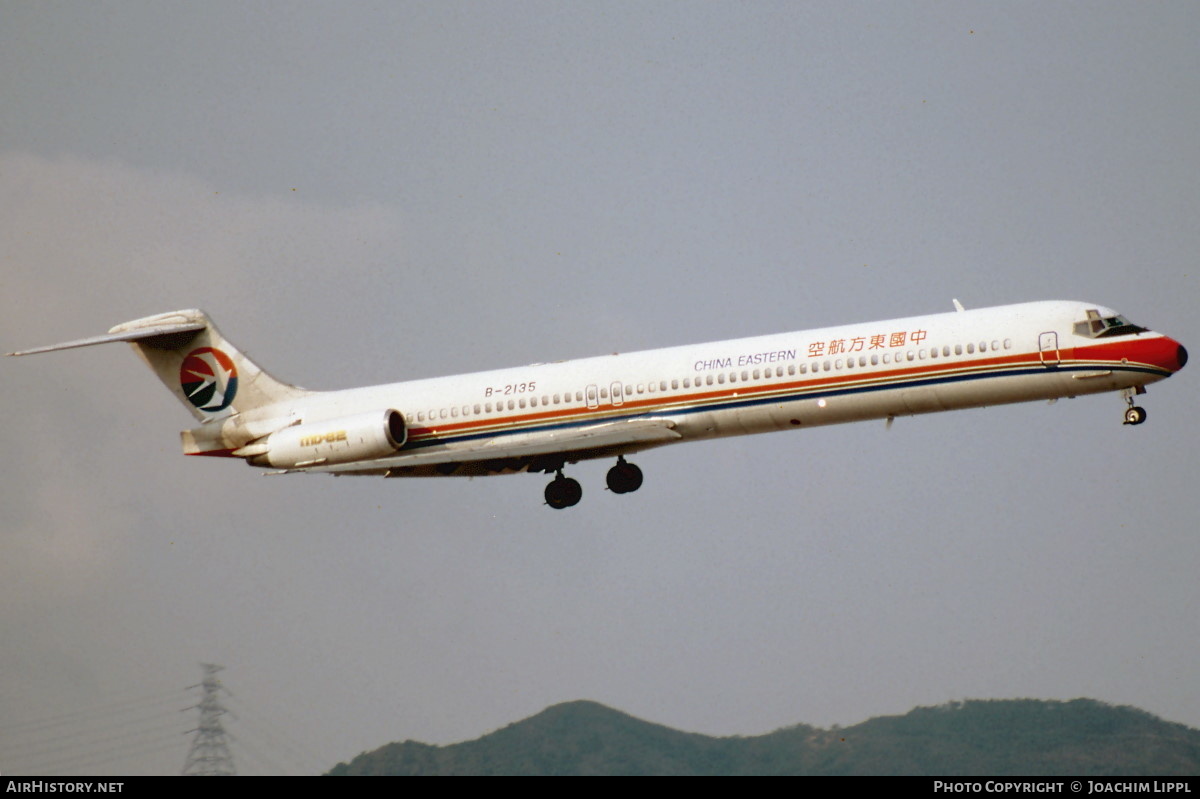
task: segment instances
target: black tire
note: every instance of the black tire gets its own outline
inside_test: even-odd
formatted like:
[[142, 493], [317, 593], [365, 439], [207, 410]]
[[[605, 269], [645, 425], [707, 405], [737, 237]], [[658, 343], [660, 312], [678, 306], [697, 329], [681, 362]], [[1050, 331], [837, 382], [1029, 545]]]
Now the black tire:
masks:
[[608, 488], [614, 493], [621, 494], [628, 493], [638, 490], [643, 482], [643, 473], [636, 465], [621, 461], [609, 470], [606, 477]]
[[579, 502], [582, 496], [582, 489], [578, 481], [570, 478], [559, 477], [547, 484], [544, 494], [546, 504], [555, 509], [561, 509], [573, 506]]
[[1134, 425], [1138, 425], [1144, 423], [1147, 417], [1146, 409], [1136, 406], [1131, 406], [1125, 413], [1125, 424]]

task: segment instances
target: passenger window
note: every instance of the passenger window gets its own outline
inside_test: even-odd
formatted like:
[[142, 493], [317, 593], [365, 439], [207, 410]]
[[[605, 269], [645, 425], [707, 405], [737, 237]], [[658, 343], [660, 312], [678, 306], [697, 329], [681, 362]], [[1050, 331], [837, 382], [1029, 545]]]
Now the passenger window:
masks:
[[514, 400], [510, 399], [507, 402], [507, 408], [511, 411], [515, 409], [515, 405]]
[[1012, 339], [1005, 339], [1003, 343], [1004, 349], [1008, 350], [1012, 348]]
[[[749, 380], [749, 375], [747, 371], [743, 371], [741, 374], [741, 379], [744, 383]], [[755, 377], [756, 378], [759, 376], [756, 370]]]
[[992, 351], [996, 351], [1000, 349], [999, 341], [993, 340], [991, 343], [991, 347]]
[[986, 352], [987, 350], [987, 342], [982, 340], [979, 344], [979, 351], [982, 352]]
[[968, 343], [966, 348], [968, 354], [973, 354], [974, 352], [974, 344], [972, 343]]
[[[795, 364], [789, 364], [788, 369], [788, 375], [796, 375], [796, 368]], [[804, 370], [805, 369], [804, 365], [801, 365], [801, 374], [805, 373]]]
[[950, 353], [950, 347], [947, 345], [942, 348], [942, 352], [943, 356], [948, 357], [949, 357]]
[[[924, 360], [926, 357], [926, 350], [923, 348], [918, 351], [918, 356], [919, 360]], [[910, 359], [911, 361], [911, 356]]]
[[679, 388], [679, 383], [678, 379], [673, 379], [671, 382], [671, 389], [674, 390], [678, 390]]
[[705, 380], [706, 384], [710, 386], [714, 384], [714, 379], [712, 375], [711, 374], [707, 375]]
[[419, 412], [417, 416], [419, 422], [424, 422], [425, 418], [425, 413], [423, 412]]
[[958, 355], [962, 355], [963, 353], [963, 349], [961, 344], [956, 344], [955, 347], [955, 354]]

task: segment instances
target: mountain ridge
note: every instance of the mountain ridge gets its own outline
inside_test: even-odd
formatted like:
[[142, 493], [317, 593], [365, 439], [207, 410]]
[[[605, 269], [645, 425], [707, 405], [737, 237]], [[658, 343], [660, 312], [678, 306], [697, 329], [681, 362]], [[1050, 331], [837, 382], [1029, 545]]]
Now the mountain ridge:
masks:
[[857, 774], [966, 775], [971, 774], [1065, 776], [1195, 775], [1200, 772], [1200, 731], [1163, 720], [1136, 708], [1083, 699], [1066, 701], [1019, 699], [1011, 700], [970, 700], [914, 709], [903, 715], [876, 717], [850, 727], [825, 730], [800, 723], [761, 735], [718, 737], [675, 730], [586, 699], [560, 703], [473, 740], [441, 746], [412, 741], [389, 744], [333, 767], [329, 775], [744, 775], [853, 775]]

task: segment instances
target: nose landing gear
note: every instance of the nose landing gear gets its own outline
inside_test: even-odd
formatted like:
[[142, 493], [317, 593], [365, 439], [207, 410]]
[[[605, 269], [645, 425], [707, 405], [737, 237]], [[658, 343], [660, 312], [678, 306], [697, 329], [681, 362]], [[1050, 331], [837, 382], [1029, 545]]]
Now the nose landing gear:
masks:
[[1146, 421], [1147, 413], [1144, 408], [1134, 405], [1134, 395], [1145, 393], [1145, 387], [1136, 387], [1123, 390], [1122, 395], [1126, 402], [1128, 407], [1124, 414], [1124, 425], [1139, 425]]
[[1132, 399], [1130, 405], [1127, 409], [1124, 415], [1124, 424], [1129, 425], [1138, 425], [1143, 423], [1147, 419], [1147, 414], [1144, 408], [1132, 405]]

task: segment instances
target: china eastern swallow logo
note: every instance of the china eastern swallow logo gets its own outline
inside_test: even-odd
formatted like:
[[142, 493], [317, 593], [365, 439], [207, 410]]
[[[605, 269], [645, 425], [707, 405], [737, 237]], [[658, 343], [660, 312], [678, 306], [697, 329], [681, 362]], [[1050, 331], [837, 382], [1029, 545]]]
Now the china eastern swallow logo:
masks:
[[221, 350], [209, 347], [194, 349], [185, 357], [180, 370], [180, 384], [187, 399], [198, 409], [208, 412], [217, 412], [229, 407], [237, 393], [238, 381], [237, 369], [231, 358]]

